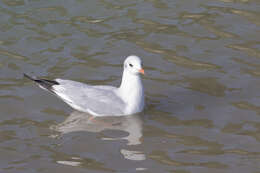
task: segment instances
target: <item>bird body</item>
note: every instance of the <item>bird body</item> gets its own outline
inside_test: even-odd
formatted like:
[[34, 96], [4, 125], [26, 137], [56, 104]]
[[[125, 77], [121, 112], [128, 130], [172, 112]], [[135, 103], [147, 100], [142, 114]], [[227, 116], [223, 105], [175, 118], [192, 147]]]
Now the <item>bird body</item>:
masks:
[[49, 91], [57, 96], [73, 108], [79, 111], [85, 112], [89, 113], [94, 116], [118, 116], [134, 114], [142, 111], [144, 107], [144, 91], [140, 75], [139, 74], [144, 72], [141, 65], [141, 61], [139, 57], [133, 55], [128, 57], [127, 57], [124, 63], [124, 69], [121, 83], [120, 87], [116, 87], [103, 85], [90, 85], [70, 80], [59, 79], [55, 79], [54, 81], [43, 79], [37, 79], [29, 76], [25, 74], [25, 78], [26, 77], [35, 82], [42, 88]]

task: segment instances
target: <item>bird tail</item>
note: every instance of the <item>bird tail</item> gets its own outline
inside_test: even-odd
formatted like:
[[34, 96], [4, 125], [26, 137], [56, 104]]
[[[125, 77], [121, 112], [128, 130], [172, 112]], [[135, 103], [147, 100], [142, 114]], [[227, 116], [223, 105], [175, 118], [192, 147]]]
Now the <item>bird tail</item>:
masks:
[[60, 84], [56, 81], [49, 80], [45, 79], [38, 79], [34, 77], [32, 77], [24, 73], [24, 77], [25, 77], [35, 82], [37, 83], [35, 84], [38, 84], [40, 88], [47, 90], [51, 92], [53, 92], [53, 90], [52, 86], [54, 85], [58, 85]]

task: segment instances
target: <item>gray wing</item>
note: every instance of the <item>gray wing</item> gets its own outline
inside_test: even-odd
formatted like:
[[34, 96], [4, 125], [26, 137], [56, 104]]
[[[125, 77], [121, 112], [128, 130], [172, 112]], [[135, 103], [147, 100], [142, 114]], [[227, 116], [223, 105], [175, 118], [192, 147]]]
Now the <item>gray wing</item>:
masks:
[[100, 115], [100, 116], [105, 115], [122, 115], [124, 112], [125, 104], [121, 98], [115, 93], [116, 89], [115, 87], [105, 86], [94, 86], [88, 85], [78, 82], [68, 80], [56, 79], [56, 81], [60, 84], [58, 85], [54, 85], [53, 88], [53, 92], [58, 95], [58, 96], [72, 107], [75, 109], [85, 112], [87, 112], [97, 116]]

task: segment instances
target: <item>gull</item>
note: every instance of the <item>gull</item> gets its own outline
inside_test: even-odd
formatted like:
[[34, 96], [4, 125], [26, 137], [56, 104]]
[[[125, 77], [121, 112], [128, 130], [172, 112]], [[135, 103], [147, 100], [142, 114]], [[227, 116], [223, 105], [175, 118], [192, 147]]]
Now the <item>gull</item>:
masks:
[[91, 85], [75, 81], [62, 79], [49, 80], [45, 79], [40, 79], [24, 74], [25, 77], [35, 82], [41, 88], [50, 92], [61, 99], [70, 106], [76, 110], [83, 112], [89, 113], [95, 117], [100, 116], [121, 116], [135, 114], [143, 111], [144, 107], [144, 90], [140, 74], [144, 74], [144, 71], [142, 67], [142, 61], [138, 56], [132, 55], [126, 58], [123, 65], [123, 72], [121, 84], [119, 87], [110, 86], [106, 85]]

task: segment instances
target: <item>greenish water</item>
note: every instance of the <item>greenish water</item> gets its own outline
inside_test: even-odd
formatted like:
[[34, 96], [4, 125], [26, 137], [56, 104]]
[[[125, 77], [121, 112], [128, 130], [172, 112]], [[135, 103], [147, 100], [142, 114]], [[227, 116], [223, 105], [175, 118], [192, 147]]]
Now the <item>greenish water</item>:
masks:
[[[64, 173], [99, 172], [163, 172], [186, 173], [259, 172], [260, 168], [260, 24], [260, 2], [256, 0], [144, 0], [140, 1], [106, 0], [89, 1], [77, 0], [12, 0], [0, 0], [0, 162], [0, 172], [9, 173], [60, 172]], [[142, 58], [146, 74], [143, 79], [147, 104], [143, 114], [117, 118], [103, 118], [96, 122], [88, 122], [88, 115], [73, 110], [60, 100], [38, 88], [31, 82], [23, 78], [23, 72], [50, 79], [61, 78], [96, 84], [120, 85], [123, 61], [129, 54], [136, 54]]]

